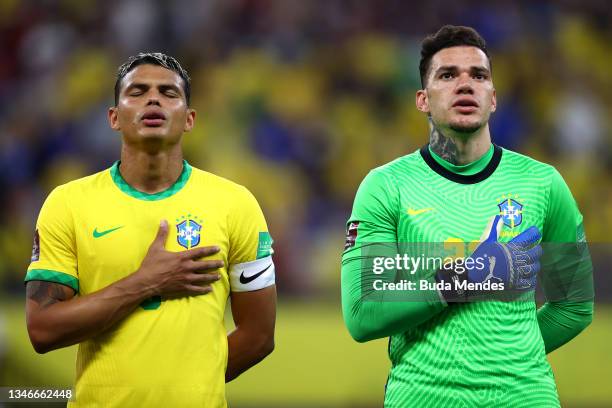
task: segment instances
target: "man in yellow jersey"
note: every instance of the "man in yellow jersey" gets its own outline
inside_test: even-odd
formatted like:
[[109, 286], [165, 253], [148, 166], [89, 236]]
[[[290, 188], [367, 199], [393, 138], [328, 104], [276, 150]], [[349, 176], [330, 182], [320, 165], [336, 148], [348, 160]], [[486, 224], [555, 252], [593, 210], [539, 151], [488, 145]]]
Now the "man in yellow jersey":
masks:
[[[196, 114], [189, 106], [190, 78], [175, 59], [159, 52], [134, 56], [119, 68], [115, 89], [115, 106], [108, 109], [110, 127], [122, 134], [121, 159], [109, 169], [55, 188], [45, 201], [37, 221], [32, 260], [27, 272], [27, 327], [33, 347], [40, 353], [78, 343], [75, 396], [68, 406], [107, 407], [226, 407], [225, 384], [264, 358], [273, 350], [276, 298], [272, 240], [257, 201], [244, 187], [191, 166], [182, 157], [181, 136], [192, 129]], [[224, 309], [229, 295], [236, 329], [227, 335], [224, 325]]]

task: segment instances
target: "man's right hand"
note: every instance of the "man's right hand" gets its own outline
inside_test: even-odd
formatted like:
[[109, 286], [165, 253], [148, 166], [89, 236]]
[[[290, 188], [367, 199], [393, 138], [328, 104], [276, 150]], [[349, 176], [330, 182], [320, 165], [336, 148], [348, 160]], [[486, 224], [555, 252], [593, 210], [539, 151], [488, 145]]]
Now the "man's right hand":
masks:
[[216, 246], [201, 247], [179, 252], [172, 252], [165, 249], [168, 233], [168, 221], [162, 220], [157, 234], [139, 268], [135, 273], [145, 286], [151, 292], [151, 296], [161, 296], [167, 298], [206, 294], [212, 291], [212, 284], [221, 278], [217, 270], [225, 265], [222, 260], [198, 260], [204, 257], [218, 253], [220, 248]]
[[533, 226], [522, 232], [507, 243], [502, 243], [498, 241], [503, 224], [501, 216], [497, 215], [490, 221], [481, 238], [482, 243], [477, 247], [471, 257], [488, 260], [486, 268], [470, 268], [467, 272], [467, 281], [479, 283], [488, 281], [503, 283], [505, 289], [522, 291], [535, 290], [537, 274], [540, 269], [540, 258], [542, 254], [542, 249], [538, 242], [541, 238], [541, 234], [537, 227]]
[[156, 237], [137, 271], [106, 287], [85, 295], [75, 296], [75, 290], [60, 283], [33, 280], [27, 283], [26, 317], [29, 336], [36, 351], [42, 353], [90, 339], [112, 327], [129, 314], [145, 299], [153, 296], [178, 297], [198, 295], [212, 292], [211, 284], [220, 279], [217, 269], [223, 266], [223, 260], [198, 260], [203, 257], [219, 253], [219, 247], [202, 247], [176, 253], [165, 250], [169, 224], [163, 220]]
[[[440, 269], [435, 276], [437, 282], [451, 282], [451, 290], [440, 290], [441, 295], [447, 302], [466, 301], [472, 293], [459, 288], [459, 283], [466, 280], [470, 283], [482, 283], [489, 282], [503, 285], [503, 290], [520, 291], [535, 291], [537, 274], [540, 269], [540, 264], [539, 260], [542, 254], [542, 249], [538, 242], [541, 238], [541, 234], [535, 226], [530, 227], [507, 243], [498, 242], [503, 225], [503, 221], [500, 215], [495, 215], [489, 222], [481, 238], [481, 243], [470, 256], [475, 262], [472, 267], [460, 272], [453, 270]], [[492, 291], [488, 293], [494, 296], [497, 292]]]

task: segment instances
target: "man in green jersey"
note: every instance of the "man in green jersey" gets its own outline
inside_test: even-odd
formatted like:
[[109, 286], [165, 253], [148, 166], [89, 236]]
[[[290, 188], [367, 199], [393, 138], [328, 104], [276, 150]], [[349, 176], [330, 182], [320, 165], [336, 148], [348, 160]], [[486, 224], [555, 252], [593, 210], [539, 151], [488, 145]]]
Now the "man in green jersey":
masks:
[[[560, 254], [585, 242], [581, 215], [566, 183], [553, 167], [492, 144], [488, 121], [497, 104], [491, 73], [491, 64], [484, 39], [470, 27], [446, 26], [422, 42], [420, 73], [423, 88], [416, 93], [416, 107], [427, 115], [430, 125], [429, 145], [369, 172], [359, 188], [347, 227], [347, 238], [342, 260], [342, 305], [345, 322], [352, 336], [361, 342], [389, 336], [389, 356], [392, 362], [385, 393], [386, 407], [512, 407], [559, 406], [557, 390], [546, 355], [579, 334], [593, 319], [592, 268], [588, 251], [567, 251], [580, 255], [565, 266], [565, 277], [557, 270], [541, 271], [539, 279], [563, 284], [579, 282], [571, 288], [543, 287], [548, 302], [536, 309], [534, 291], [536, 274], [542, 266], [569, 259]], [[401, 246], [410, 247], [412, 242], [424, 246], [438, 244], [443, 250], [456, 247], [455, 258], [471, 254], [477, 264], [460, 266], [426, 268], [424, 252], [411, 253], [423, 262], [406, 275], [407, 262], [402, 262]], [[475, 301], [473, 294], [513, 292], [508, 300]], [[394, 249], [398, 256], [380, 260], [371, 256], [376, 245]], [[421, 282], [399, 282], [402, 276], [421, 276]], [[468, 283], [479, 290], [471, 292]], [[405, 299], [396, 295], [403, 290]]]

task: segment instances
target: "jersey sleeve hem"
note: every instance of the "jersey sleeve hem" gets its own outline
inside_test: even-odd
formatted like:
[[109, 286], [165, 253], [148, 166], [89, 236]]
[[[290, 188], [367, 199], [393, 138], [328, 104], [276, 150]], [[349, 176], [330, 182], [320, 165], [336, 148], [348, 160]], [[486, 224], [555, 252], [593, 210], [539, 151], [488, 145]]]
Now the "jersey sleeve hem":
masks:
[[27, 272], [24, 282], [32, 281], [35, 280], [52, 282], [61, 284], [70, 287], [78, 293], [79, 291], [79, 282], [77, 278], [71, 275], [65, 273], [52, 270], [44, 269], [32, 269]]

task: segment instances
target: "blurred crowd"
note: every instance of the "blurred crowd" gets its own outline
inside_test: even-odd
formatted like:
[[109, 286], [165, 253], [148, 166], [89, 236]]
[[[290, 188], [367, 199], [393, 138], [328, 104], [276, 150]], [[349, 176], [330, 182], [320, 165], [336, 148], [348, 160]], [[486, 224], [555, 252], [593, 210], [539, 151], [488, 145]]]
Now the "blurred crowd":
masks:
[[0, 288], [18, 295], [23, 289], [22, 280], [29, 261], [33, 229], [40, 206], [51, 189], [59, 184], [109, 167], [119, 157], [120, 137], [109, 128], [105, 114], [112, 104], [116, 67], [130, 56], [141, 51], [163, 51], [178, 58], [192, 76], [192, 105], [197, 111], [196, 128], [184, 137], [184, 153], [190, 164], [246, 185], [261, 202], [275, 243], [279, 290], [282, 294], [302, 296], [337, 292], [345, 225], [357, 186], [370, 169], [414, 150], [428, 142], [427, 119], [414, 108], [415, 91], [420, 88], [418, 72], [420, 40], [446, 23], [474, 26], [486, 39], [491, 52], [499, 110], [492, 116], [491, 131], [495, 143], [555, 165], [568, 182], [584, 215], [588, 240], [609, 243], [612, 221], [611, 50], [611, 9], [606, 1], [428, 1], [238, 0], [164, 1], [142, 0], [76, 0], [36, 1], [0, 0]]

